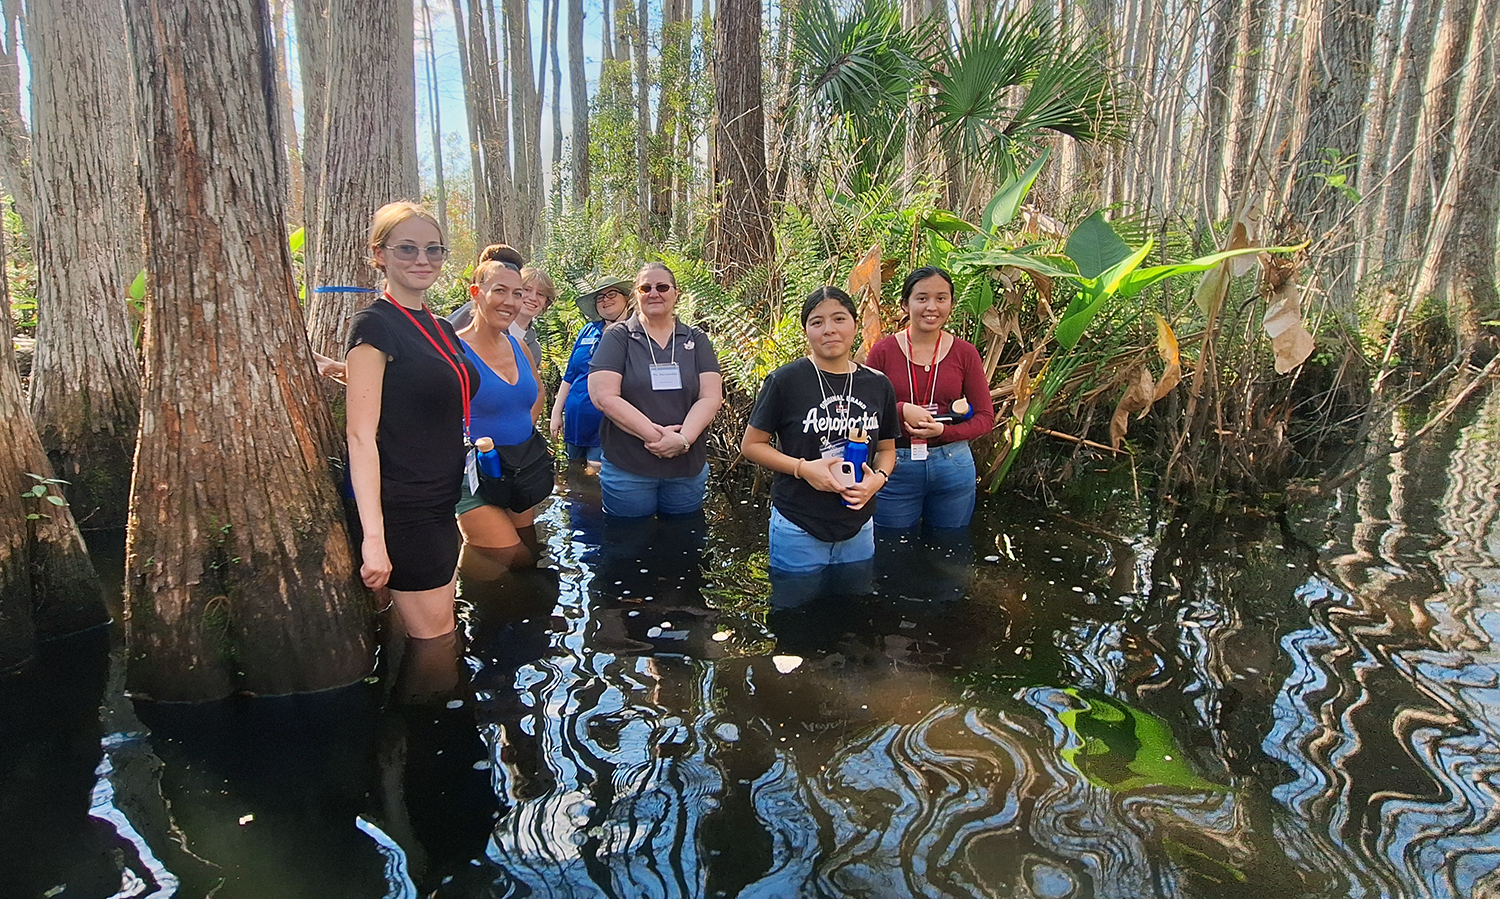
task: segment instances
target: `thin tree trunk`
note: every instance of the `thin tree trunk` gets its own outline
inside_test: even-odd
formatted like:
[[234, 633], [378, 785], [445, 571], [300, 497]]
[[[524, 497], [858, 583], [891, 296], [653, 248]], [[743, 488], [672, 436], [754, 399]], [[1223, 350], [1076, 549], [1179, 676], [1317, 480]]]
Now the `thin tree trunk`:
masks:
[[1267, 0], [1243, 0], [1236, 38], [1236, 57], [1230, 106], [1230, 121], [1224, 154], [1223, 168], [1229, 187], [1228, 195], [1232, 204], [1240, 201], [1250, 193], [1250, 154], [1255, 135], [1265, 48], [1264, 26]]
[[514, 199], [512, 207], [516, 216], [511, 233], [507, 237], [527, 255], [535, 245], [538, 204], [542, 203], [538, 140], [540, 113], [533, 62], [529, 17], [525, 0], [504, 0], [508, 64], [511, 132], [514, 163]]
[[432, 12], [428, 0], [421, 0], [425, 37], [424, 70], [429, 106], [432, 119], [431, 134], [435, 181], [435, 210], [441, 231], [448, 234], [448, 206], [445, 180], [444, 176], [440, 100], [438, 93], [438, 72]]
[[327, 147], [327, 104], [331, 45], [329, 29], [329, 0], [292, 0], [298, 39], [299, 71], [302, 89], [303, 115], [302, 181], [304, 218], [303, 283], [306, 290], [305, 302], [314, 300], [313, 282], [318, 260], [321, 233], [320, 200], [324, 170], [323, 162]]
[[1442, 0], [1419, 0], [1413, 6], [1394, 61], [1391, 95], [1388, 105], [1387, 126], [1377, 131], [1377, 138], [1385, 142], [1386, 162], [1382, 195], [1370, 228], [1370, 239], [1374, 242], [1381, 265], [1387, 267], [1397, 261], [1402, 242], [1401, 234], [1416, 137], [1423, 103], [1423, 86], [1434, 48], [1433, 37]]
[[320, 243], [316, 268], [310, 280], [309, 331], [313, 348], [328, 357], [343, 358], [345, 334], [354, 313], [371, 299], [370, 294], [345, 290], [316, 292], [317, 288], [376, 288], [376, 272], [368, 263], [367, 231], [371, 213], [387, 201], [421, 199], [416, 160], [414, 38], [411, 0], [330, 0], [330, 43], [326, 146], [319, 198]]
[[483, 236], [493, 232], [490, 220], [481, 138], [479, 93], [482, 93], [483, 84], [476, 75], [468, 44], [468, 30], [465, 26], [465, 16], [461, 0], [452, 0], [452, 5], [461, 73], [463, 81], [471, 171], [472, 197], [471, 225], [476, 235]]
[[562, 0], [555, 0], [553, 18], [548, 40], [551, 49], [553, 89], [552, 94], [552, 153], [551, 162], [552, 182], [551, 195], [560, 200], [561, 196], [561, 177], [564, 165], [563, 160], [563, 130], [561, 106], [561, 93], [562, 75], [560, 62], [559, 43], [560, 17]]
[[636, 82], [636, 110], [637, 114], [636, 155], [637, 188], [636, 193], [637, 235], [642, 244], [648, 246], [652, 243], [651, 186], [651, 135], [650, 80], [647, 39], [649, 23], [649, 9], [647, 0], [639, 0], [632, 24], [631, 34]]
[[602, 0], [602, 15], [601, 62], [614, 61], [615, 57], [612, 33], [613, 19], [614, 14], [611, 0]]
[[10, 305], [4, 253], [0, 253], [0, 419], [11, 424], [0, 431], [0, 520], [9, 523], [0, 530], [0, 672], [22, 664], [32, 656], [36, 641], [75, 632], [108, 621], [100, 585], [68, 505], [56, 506], [46, 497], [63, 498], [57, 485], [41, 483], [45, 496], [24, 496], [39, 486], [37, 478], [48, 479], [54, 477], [47, 456], [28, 416], [12, 346]]
[[1210, 8], [1211, 29], [1208, 41], [1208, 72], [1206, 84], [1206, 138], [1204, 142], [1203, 171], [1205, 225], [1223, 217], [1232, 200], [1234, 187], [1224, 179], [1225, 147], [1229, 139], [1230, 122], [1229, 108], [1236, 54], [1235, 40], [1244, 0], [1216, 0]]
[[[149, 268], [156, 275], [149, 298], [145, 392], [127, 547], [126, 590], [130, 689], [163, 700], [204, 700], [240, 691], [276, 695], [339, 686], [363, 677], [372, 666], [372, 613], [366, 596], [358, 588], [342, 508], [326, 461], [336, 446], [332, 418], [323, 404], [294, 291], [281, 199], [286, 172], [274, 109], [274, 73], [265, 0], [139, 0], [126, 6], [142, 117]], [[400, 110], [367, 99], [379, 81], [368, 79], [362, 106]], [[393, 27], [411, 37], [410, 6]], [[366, 15], [363, 30], [378, 28], [385, 16]]]
[[305, 224], [302, 154], [300, 149], [288, 68], [288, 47], [286, 29], [286, 0], [270, 0], [276, 62], [278, 109], [286, 142], [286, 150], [289, 161], [288, 196], [289, 202], [287, 215], [289, 224], [301, 226]]
[[28, 49], [32, 65], [33, 184], [38, 214], [34, 241], [38, 275], [38, 329], [31, 384], [31, 411], [43, 443], [59, 476], [70, 482], [68, 493], [75, 514], [92, 527], [115, 528], [125, 525], [140, 398], [140, 375], [120, 276], [130, 249], [121, 242], [119, 216], [140, 194], [120, 190], [129, 173], [113, 171], [125, 159], [116, 147], [124, 138], [99, 123], [111, 121], [109, 85], [129, 73], [114, 70], [121, 57], [105, 48], [108, 41], [123, 41], [123, 9], [109, 0], [50, 0], [30, 7]]
[[0, 185], [12, 198], [23, 229], [28, 238], [34, 232], [34, 201], [30, 168], [30, 141], [21, 112], [20, 68], [19, 63], [19, 21], [21, 0], [3, 0], [0, 4], [4, 44], [0, 54]]
[[569, 27], [568, 31], [570, 92], [572, 107], [572, 196], [574, 204], [580, 209], [586, 209], [589, 200], [591, 172], [589, 158], [590, 131], [589, 122], [589, 104], [583, 54], [583, 36], [584, 16], [582, 0], [568, 0]]
[[721, 284], [730, 284], [772, 257], [765, 150], [760, 42], [761, 38], [761, 6], [759, 0], [722, 0], [715, 21], [715, 137], [713, 163], [713, 182], [719, 210], [712, 228], [709, 254]]

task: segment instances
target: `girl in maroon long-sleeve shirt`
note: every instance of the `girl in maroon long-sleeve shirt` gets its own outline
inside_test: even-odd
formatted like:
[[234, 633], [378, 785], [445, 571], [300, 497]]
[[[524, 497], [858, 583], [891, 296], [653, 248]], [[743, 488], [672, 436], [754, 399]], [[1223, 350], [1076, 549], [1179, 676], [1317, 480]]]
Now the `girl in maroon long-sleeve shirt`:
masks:
[[954, 308], [952, 276], [938, 267], [923, 267], [912, 272], [903, 283], [900, 303], [909, 316], [909, 327], [874, 343], [865, 364], [886, 374], [895, 389], [903, 432], [897, 443], [898, 462], [889, 482], [880, 492], [874, 520], [879, 528], [910, 529], [922, 521], [929, 528], [957, 528], [969, 525], [975, 505], [976, 471], [968, 440], [988, 432], [994, 425], [994, 410], [982, 359], [975, 346], [943, 330]]

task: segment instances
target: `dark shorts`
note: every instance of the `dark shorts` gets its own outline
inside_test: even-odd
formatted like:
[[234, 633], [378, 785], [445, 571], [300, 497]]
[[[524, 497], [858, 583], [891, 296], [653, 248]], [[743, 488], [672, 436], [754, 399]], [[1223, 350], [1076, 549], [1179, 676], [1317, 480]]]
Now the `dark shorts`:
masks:
[[456, 573], [461, 544], [461, 539], [452, 505], [444, 508], [422, 509], [386, 509], [384, 521], [386, 546], [392, 569], [388, 584], [391, 590], [414, 592], [439, 588], [448, 584]]

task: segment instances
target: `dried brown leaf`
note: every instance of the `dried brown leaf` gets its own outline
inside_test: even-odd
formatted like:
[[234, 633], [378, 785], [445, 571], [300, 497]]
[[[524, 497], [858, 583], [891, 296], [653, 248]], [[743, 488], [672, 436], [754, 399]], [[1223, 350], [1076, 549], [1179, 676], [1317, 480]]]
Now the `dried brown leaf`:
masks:
[[1164, 318], [1158, 313], [1156, 317], [1158, 332], [1157, 347], [1159, 355], [1165, 363], [1163, 375], [1157, 383], [1152, 398], [1153, 402], [1166, 396], [1181, 380], [1182, 373], [1178, 341], [1174, 333]]
[[1110, 444], [1112, 449], [1118, 451], [1122, 442], [1128, 431], [1129, 416], [1137, 411], [1143, 413], [1149, 410], [1154, 401], [1155, 389], [1154, 379], [1145, 365], [1139, 365], [1128, 382], [1127, 388], [1116, 407], [1111, 419], [1110, 430]]
[[883, 271], [881, 249], [878, 244], [871, 247], [851, 271], [847, 281], [846, 290], [860, 305], [862, 344], [857, 361], [863, 362], [865, 354], [883, 334], [883, 325], [880, 315], [880, 302]]
[[1284, 281], [1270, 294], [1263, 322], [1263, 328], [1272, 341], [1272, 345], [1275, 356], [1275, 368], [1278, 374], [1286, 374], [1306, 360], [1315, 347], [1314, 339], [1303, 323], [1300, 302], [1300, 290], [1294, 277]]

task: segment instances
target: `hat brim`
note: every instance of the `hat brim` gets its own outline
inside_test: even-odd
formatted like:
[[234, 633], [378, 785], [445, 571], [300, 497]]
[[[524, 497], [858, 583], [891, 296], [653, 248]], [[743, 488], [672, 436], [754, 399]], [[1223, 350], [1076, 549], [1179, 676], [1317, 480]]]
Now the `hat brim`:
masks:
[[622, 280], [615, 280], [598, 285], [593, 289], [578, 296], [576, 302], [579, 309], [586, 319], [590, 321], [598, 321], [602, 319], [597, 309], [597, 303], [600, 296], [608, 290], [614, 289], [620, 292], [628, 302], [632, 286], [629, 282]]

